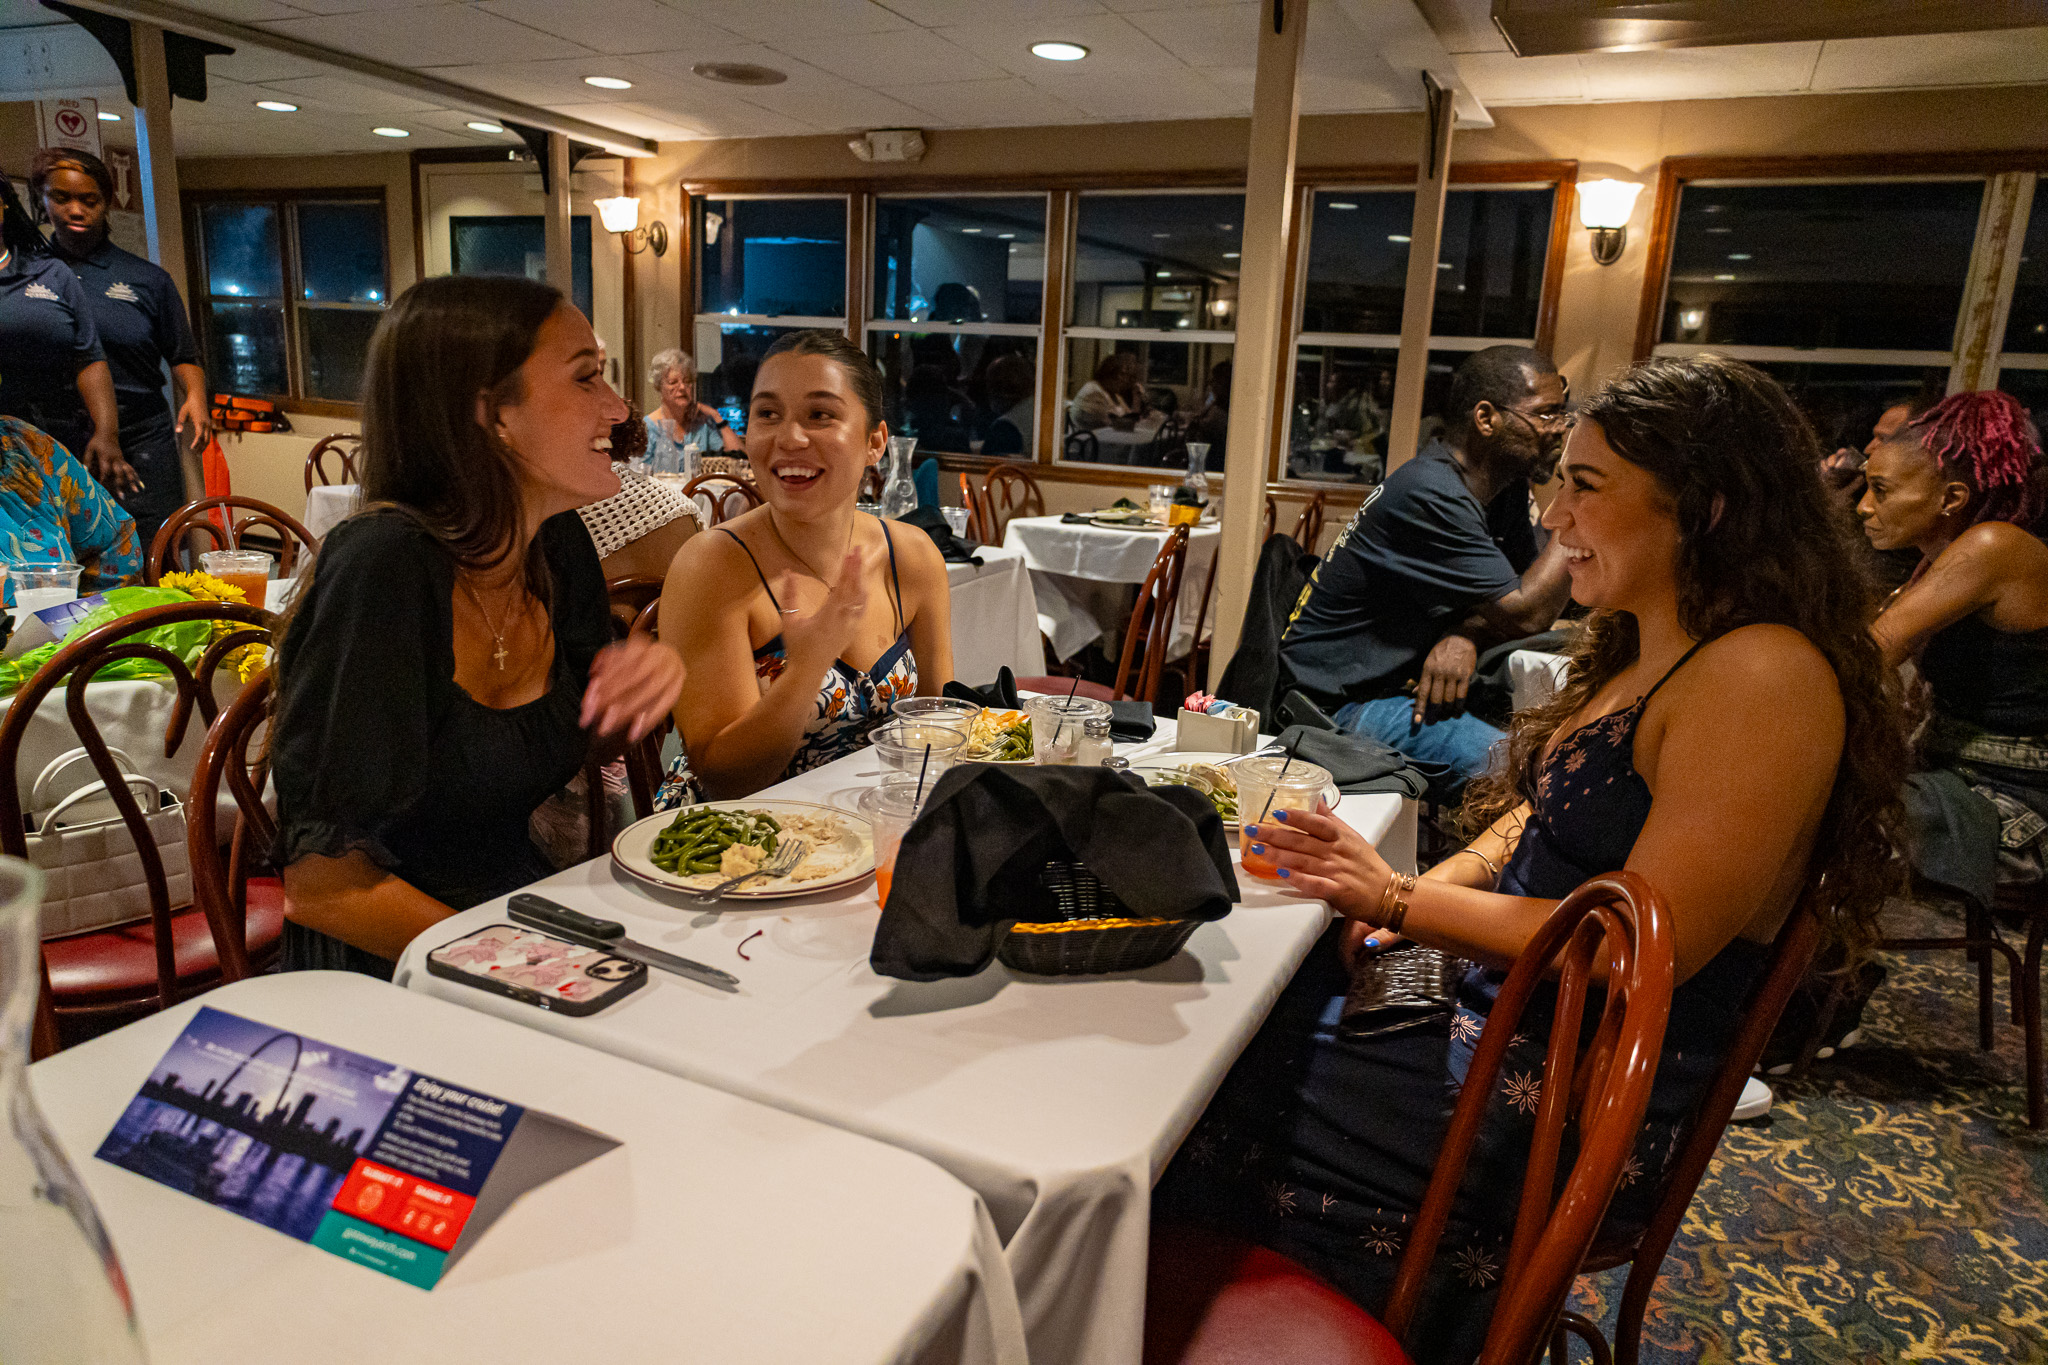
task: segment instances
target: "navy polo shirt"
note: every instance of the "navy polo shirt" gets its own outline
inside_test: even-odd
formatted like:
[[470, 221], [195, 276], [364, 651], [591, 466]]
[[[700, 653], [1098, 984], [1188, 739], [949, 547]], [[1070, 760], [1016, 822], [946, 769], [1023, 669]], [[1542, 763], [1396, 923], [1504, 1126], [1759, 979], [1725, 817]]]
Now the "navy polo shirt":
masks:
[[199, 354], [184, 304], [167, 271], [104, 240], [85, 258], [57, 257], [74, 272], [81, 286], [112, 373], [124, 449], [140, 439], [158, 437], [171, 431], [172, 416], [165, 399], [161, 365], [199, 365]]
[[0, 270], [0, 415], [13, 416], [43, 430], [67, 445], [91, 436], [93, 424], [76, 387], [76, 376], [86, 365], [105, 359], [88, 299], [77, 277], [63, 262], [44, 256], [26, 258], [17, 250]]

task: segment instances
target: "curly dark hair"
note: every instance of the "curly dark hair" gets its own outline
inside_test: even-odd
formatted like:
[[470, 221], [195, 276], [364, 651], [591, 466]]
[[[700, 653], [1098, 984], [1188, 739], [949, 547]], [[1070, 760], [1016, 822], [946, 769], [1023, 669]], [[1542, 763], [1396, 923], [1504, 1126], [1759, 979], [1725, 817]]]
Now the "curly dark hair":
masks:
[[[1902, 885], [1903, 869], [1894, 855], [1902, 814], [1899, 795], [1909, 762], [1893, 671], [1886, 668], [1868, 627], [1876, 604], [1849, 521], [1826, 493], [1817, 471], [1823, 451], [1809, 422], [1774, 379], [1756, 368], [1711, 354], [1644, 361], [1586, 402], [1578, 419], [1595, 423], [1616, 453], [1652, 474], [1674, 503], [1680, 541], [1677, 559], [1679, 623], [1694, 639], [1707, 640], [1744, 625], [1773, 622], [1797, 630], [1824, 655], [1837, 677], [1845, 709], [1845, 744], [1817, 839], [1802, 900], [1819, 915], [1848, 962], [1869, 950], [1882, 901]], [[1576, 634], [1565, 683], [1549, 702], [1517, 713], [1509, 731], [1506, 763], [1468, 788], [1463, 815], [1478, 830], [1529, 799], [1542, 755], [1551, 737], [1639, 653], [1637, 623], [1628, 612], [1594, 611]]]

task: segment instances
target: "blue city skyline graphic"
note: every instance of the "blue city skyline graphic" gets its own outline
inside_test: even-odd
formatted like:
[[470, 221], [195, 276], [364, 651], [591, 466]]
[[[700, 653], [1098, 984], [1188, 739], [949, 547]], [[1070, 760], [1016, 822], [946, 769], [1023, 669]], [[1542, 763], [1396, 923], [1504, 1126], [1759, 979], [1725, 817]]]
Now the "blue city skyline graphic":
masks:
[[301, 1240], [310, 1240], [355, 1159], [367, 1151], [413, 1074], [382, 1061], [217, 1010], [202, 1008], [154, 1069], [97, 1153], [100, 1158]]

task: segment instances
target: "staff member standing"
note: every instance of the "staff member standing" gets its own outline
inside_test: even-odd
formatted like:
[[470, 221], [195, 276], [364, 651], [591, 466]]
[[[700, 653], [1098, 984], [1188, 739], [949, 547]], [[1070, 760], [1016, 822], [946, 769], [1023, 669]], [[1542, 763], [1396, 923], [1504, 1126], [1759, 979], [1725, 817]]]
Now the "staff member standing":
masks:
[[[184, 304], [169, 275], [158, 266], [110, 243], [106, 219], [113, 196], [113, 179], [103, 162], [90, 153], [61, 148], [41, 151], [31, 164], [30, 195], [53, 226], [56, 256], [77, 275], [110, 367], [119, 420], [121, 459], [108, 469], [93, 468], [134, 518], [145, 548], [163, 521], [186, 501], [178, 437], [190, 429], [194, 446], [202, 446], [212, 433], [206, 383]], [[162, 366], [168, 364], [182, 395], [174, 418], [163, 397]]]
[[0, 173], [0, 358], [0, 416], [14, 416], [44, 431], [81, 458], [104, 484], [122, 461], [114, 385], [83, 286], [67, 267], [45, 254], [41, 237], [16, 201], [11, 183]]

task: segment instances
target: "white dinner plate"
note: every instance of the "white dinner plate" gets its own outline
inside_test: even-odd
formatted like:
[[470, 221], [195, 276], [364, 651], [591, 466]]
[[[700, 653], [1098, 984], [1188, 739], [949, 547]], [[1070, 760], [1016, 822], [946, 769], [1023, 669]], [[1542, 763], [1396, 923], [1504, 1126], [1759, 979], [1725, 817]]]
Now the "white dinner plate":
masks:
[[707, 807], [720, 810], [764, 812], [780, 820], [791, 814], [834, 818], [840, 823], [840, 838], [812, 851], [807, 860], [822, 854], [845, 857], [845, 865], [819, 878], [798, 882], [787, 876], [753, 882], [727, 893], [727, 899], [778, 899], [838, 889], [856, 883], [871, 874], [875, 867], [872, 828], [866, 820], [846, 811], [814, 803], [771, 799], [712, 801], [664, 812], [636, 822], [620, 832], [611, 846], [614, 864], [627, 875], [664, 889], [695, 892], [707, 891], [727, 878], [714, 874], [680, 876], [657, 867], [649, 857], [657, 835], [690, 811]]
[[[1219, 751], [1167, 751], [1132, 759], [1130, 770], [1135, 773], [1177, 769], [1199, 764], [1214, 765], [1243, 756]], [[1324, 791], [1325, 800], [1334, 808], [1341, 798], [1341, 793], [1333, 783]], [[1225, 818], [1225, 829], [1234, 830], [1238, 828], [1239, 821]], [[1226, 772], [1235, 778], [1235, 768], [1228, 768]]]

